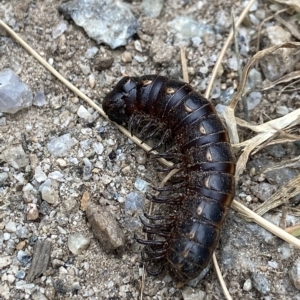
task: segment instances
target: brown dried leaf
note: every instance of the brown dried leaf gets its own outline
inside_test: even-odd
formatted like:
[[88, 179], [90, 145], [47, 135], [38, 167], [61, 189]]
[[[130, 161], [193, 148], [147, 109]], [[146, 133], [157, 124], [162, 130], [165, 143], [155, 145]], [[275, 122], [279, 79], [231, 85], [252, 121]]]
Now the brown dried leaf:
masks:
[[286, 232], [296, 237], [299, 237], [300, 235], [300, 225], [299, 223], [293, 226], [289, 227], [288, 226], [285, 230]]

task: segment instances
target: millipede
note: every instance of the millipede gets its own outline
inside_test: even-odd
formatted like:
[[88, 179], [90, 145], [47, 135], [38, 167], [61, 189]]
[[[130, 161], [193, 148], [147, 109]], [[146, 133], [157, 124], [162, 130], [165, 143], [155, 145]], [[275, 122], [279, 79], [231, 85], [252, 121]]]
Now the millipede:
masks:
[[222, 227], [235, 193], [235, 159], [226, 127], [218, 116], [214, 107], [211, 103], [187, 83], [159, 75], [145, 75], [140, 77], [123, 77], [111, 92], [106, 95], [102, 105], [105, 112], [111, 120], [126, 127], [132, 132], [138, 132], [143, 142], [156, 138], [155, 144], [152, 150], [159, 150], [155, 158], [163, 157], [173, 162], [173, 166], [162, 170], [167, 171], [177, 168], [179, 172], [175, 174], [173, 182], [166, 186], [154, 189], [158, 193], [147, 195], [148, 199], [155, 203], [177, 206], [176, 213], [163, 213], [151, 215], [145, 214], [141, 221], [143, 225], [143, 232], [147, 233], [147, 237], [143, 239], [135, 235], [136, 241], [144, 246], [142, 252], [142, 259], [149, 275], [159, 275], [166, 266], [174, 278], [181, 283], [196, 278], [208, 264], [217, 245]]

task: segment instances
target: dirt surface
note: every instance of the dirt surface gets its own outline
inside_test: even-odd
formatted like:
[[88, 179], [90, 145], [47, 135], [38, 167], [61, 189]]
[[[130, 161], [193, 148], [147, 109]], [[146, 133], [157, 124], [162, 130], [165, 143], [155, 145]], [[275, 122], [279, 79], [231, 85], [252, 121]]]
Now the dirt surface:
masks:
[[[42, 107], [33, 106], [14, 114], [2, 114], [6, 123], [0, 127], [0, 154], [20, 144], [30, 159], [30, 168], [13, 169], [0, 157], [0, 172], [7, 172], [9, 177], [0, 187], [0, 227], [3, 235], [6, 231], [6, 224], [11, 221], [26, 228], [27, 234], [19, 236], [13, 233], [2, 241], [0, 256], [11, 257], [11, 264], [1, 269], [1, 282], [0, 299], [140, 299], [141, 281], [140, 246], [133, 239], [133, 232], [141, 232], [141, 227], [132, 228], [130, 216], [125, 213], [124, 202], [130, 192], [137, 191], [134, 185], [138, 177], [156, 186], [160, 179], [153, 168], [154, 163], [150, 160], [141, 163], [143, 154], [139, 148], [123, 135], [109, 122], [100, 116], [91, 123], [76, 115], [81, 104], [89, 109], [88, 104], [78, 98], [13, 40], [1, 30], [0, 35], [0, 69], [11, 68], [35, 92], [44, 90], [47, 104]], [[98, 45], [86, 35], [83, 30], [69, 20], [66, 32], [53, 41], [52, 31], [63, 18], [58, 9], [61, 1], [2, 0], [0, 4], [0, 19], [8, 18], [17, 33], [62, 75], [98, 104], [124, 74], [135, 76], [158, 73], [182, 79], [179, 42], [172, 32], [167, 30], [167, 23], [179, 15], [187, 15], [214, 26], [224, 14], [228, 23], [215, 37], [205, 36], [199, 45], [186, 44], [187, 62], [191, 85], [200, 92], [204, 92], [213, 67], [230, 29], [230, 16], [232, 7], [237, 17], [243, 9], [242, 1], [227, 0], [199, 1], [165, 1], [160, 17], [155, 19], [142, 15], [139, 2], [130, 2], [132, 10], [137, 17], [140, 25], [140, 31], [127, 46], [112, 50], [108, 46]], [[300, 299], [300, 293], [289, 278], [289, 271], [299, 255], [299, 251], [252, 223], [247, 223], [231, 210], [216, 254], [232, 299]], [[293, 143], [274, 149], [265, 149], [254, 155], [237, 185], [236, 199], [253, 209], [260, 203], [252, 187], [264, 182], [273, 184], [276, 189], [284, 183], [282, 178], [262, 175], [262, 169], [279, 162], [293, 158], [300, 154], [299, 144]], [[178, 289], [167, 272], [157, 277], [145, 276], [143, 299], [225, 299], [212, 264], [204, 279], [195, 284]], [[94, 237], [85, 212], [80, 206], [84, 192], [88, 192], [91, 201], [100, 207], [105, 207], [115, 218], [125, 236], [125, 246], [119, 251], [106, 251]], [[29, 203], [24, 198], [23, 187], [30, 183], [38, 189], [39, 185], [32, 176], [39, 164], [47, 175], [55, 170], [64, 173], [64, 180], [58, 182], [59, 203], [49, 205], [38, 196], [39, 217], [33, 221], [27, 221]], [[26, 278], [14, 278], [21, 269], [28, 273], [29, 265], [22, 264], [16, 257], [20, 249], [32, 257], [34, 250], [33, 236], [42, 239], [48, 238], [52, 243], [50, 263], [43, 275], [30, 282], [23, 282]], [[286, 106], [291, 110], [298, 108], [297, 98], [291, 98], [290, 93], [278, 98], [275, 91], [270, 94], [264, 94], [263, 99], [250, 113], [250, 120], [258, 124], [280, 116], [276, 111], [277, 106]], [[69, 133], [77, 141], [69, 153], [64, 157], [65, 164], [48, 152], [47, 144], [51, 139]], [[222, 92], [230, 87], [237, 88], [238, 72], [231, 69], [227, 62], [232, 52], [233, 46], [226, 57], [219, 79]], [[266, 216], [272, 222], [286, 226], [294, 225], [300, 219], [286, 206], [283, 213], [281, 207]], [[91, 241], [89, 245], [81, 254], [73, 255], [68, 248], [68, 237], [74, 233], [80, 233]], [[251, 42], [247, 54], [241, 57], [244, 64], [256, 51], [257, 26], [248, 19], [243, 25]], [[253, 13], [259, 21], [272, 14], [269, 3], [258, 1], [258, 7]], [[83, 179], [85, 156], [92, 162], [93, 168], [90, 179]], [[85, 50], [95, 46], [100, 50], [93, 59], [86, 59]], [[298, 170], [291, 168], [286, 172], [285, 182], [298, 175]], [[97, 155], [91, 146], [95, 143], [101, 143], [104, 147], [102, 154]], [[251, 132], [241, 131], [241, 140], [249, 137]], [[220, 103], [217, 95], [211, 102]], [[83, 65], [90, 68], [85, 75]], [[242, 110], [236, 114], [243, 119]], [[299, 205], [296, 199], [293, 206]], [[289, 254], [284, 258], [282, 252]]]

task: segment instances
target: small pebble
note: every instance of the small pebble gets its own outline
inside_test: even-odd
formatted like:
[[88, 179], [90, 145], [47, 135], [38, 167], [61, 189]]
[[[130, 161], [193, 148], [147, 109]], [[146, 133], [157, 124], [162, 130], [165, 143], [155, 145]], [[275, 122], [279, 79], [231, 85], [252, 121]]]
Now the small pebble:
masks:
[[0, 269], [2, 269], [10, 265], [12, 261], [11, 257], [9, 256], [0, 256]]
[[35, 170], [35, 174], [34, 177], [36, 181], [40, 183], [45, 181], [47, 178], [47, 176], [43, 171], [41, 167], [42, 166], [37, 166]]
[[143, 150], [138, 150], [136, 153], [136, 160], [138, 164], [140, 164], [144, 165], [146, 163], [147, 159], [147, 155], [145, 151]]
[[78, 233], [72, 233], [74, 234], [70, 234], [68, 238], [68, 247], [71, 252], [75, 255], [79, 255], [80, 254], [85, 250], [87, 249], [90, 243], [90, 239], [82, 234]]
[[123, 247], [125, 242], [125, 237], [123, 232], [117, 222], [114, 215], [105, 207], [101, 207], [97, 206], [91, 203], [87, 208], [86, 213], [88, 220], [91, 225], [93, 233], [100, 243], [105, 250], [110, 251]]
[[28, 207], [28, 211], [26, 217], [28, 221], [33, 221], [38, 219], [39, 217], [39, 212], [36, 204], [30, 204]]
[[258, 273], [254, 273], [252, 276], [253, 286], [263, 295], [268, 295], [270, 292], [270, 284], [265, 275]]
[[128, 63], [132, 62], [132, 54], [130, 52], [126, 51], [122, 54], [121, 58], [124, 63]]
[[6, 241], [10, 239], [11, 236], [10, 233], [6, 232], [3, 234], [3, 239]]
[[137, 192], [132, 192], [128, 194], [125, 201], [125, 213], [130, 213], [131, 215], [133, 210], [134, 211], [143, 210], [145, 201], [144, 200]]
[[63, 168], [67, 166], [67, 162], [63, 159], [62, 158], [58, 158], [56, 161], [59, 166]]
[[15, 277], [18, 279], [24, 279], [26, 275], [25, 271], [23, 270], [21, 270], [19, 271], [15, 274]]
[[31, 256], [26, 253], [25, 251], [21, 250], [19, 250], [17, 254], [17, 257], [20, 262], [25, 266], [31, 261]]
[[29, 233], [27, 227], [24, 225], [19, 224], [18, 226], [17, 224], [16, 234], [19, 238], [24, 239], [28, 237]]
[[19, 250], [25, 249], [24, 248], [26, 245], [26, 241], [21, 241], [16, 245], [16, 249]]
[[52, 34], [52, 38], [55, 39], [59, 37], [67, 28], [67, 24], [66, 22], [62, 22], [58, 24], [53, 30]]
[[146, 192], [148, 187], [149, 183], [140, 178], [137, 178], [134, 184], [134, 185], [136, 188], [137, 189], [142, 192]]
[[87, 120], [92, 116], [86, 108], [82, 105], [78, 108], [77, 115], [81, 118]]
[[248, 291], [249, 292], [252, 288], [252, 283], [251, 279], [247, 279], [244, 283], [243, 286], [243, 290]]

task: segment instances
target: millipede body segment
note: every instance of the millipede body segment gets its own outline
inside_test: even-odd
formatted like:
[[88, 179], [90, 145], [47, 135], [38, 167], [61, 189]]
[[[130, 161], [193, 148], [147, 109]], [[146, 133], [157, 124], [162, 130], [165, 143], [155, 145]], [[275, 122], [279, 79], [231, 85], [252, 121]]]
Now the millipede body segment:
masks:
[[147, 233], [147, 239], [142, 239], [135, 237], [138, 242], [145, 245], [142, 252], [142, 257], [148, 272], [153, 275], [159, 274], [166, 265], [178, 281], [183, 282], [197, 277], [208, 264], [217, 245], [221, 229], [234, 196], [235, 188], [234, 174], [235, 170], [235, 160], [226, 128], [218, 116], [213, 105], [201, 95], [192, 89], [190, 85], [184, 82], [157, 75], [146, 75], [141, 77], [123, 77], [116, 86], [105, 98], [103, 102], [103, 109], [111, 120], [127, 127], [132, 131], [139, 133], [143, 141], [159, 137], [154, 149], [160, 149], [166, 145], [171, 145], [157, 156], [172, 160], [174, 164], [173, 168], [180, 168], [180, 172], [175, 175], [175, 182], [162, 188], [156, 188], [158, 195], [151, 195], [147, 197], [152, 201], [169, 205], [177, 205], [176, 213], [171, 214], [145, 215], [146, 220], [142, 218], [143, 231]]

